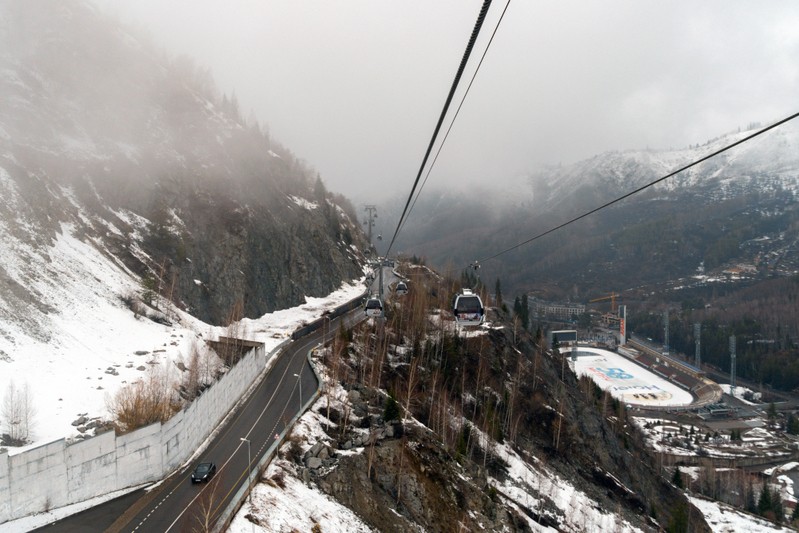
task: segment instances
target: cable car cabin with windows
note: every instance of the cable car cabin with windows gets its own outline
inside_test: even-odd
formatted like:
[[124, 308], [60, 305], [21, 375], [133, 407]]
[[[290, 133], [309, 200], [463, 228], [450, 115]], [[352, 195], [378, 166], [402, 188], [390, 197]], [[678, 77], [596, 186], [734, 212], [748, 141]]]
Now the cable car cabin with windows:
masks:
[[398, 295], [404, 295], [408, 293], [408, 288], [407, 284], [403, 281], [399, 281], [401, 282], [398, 282], [395, 288], [395, 293]]
[[457, 324], [461, 326], [476, 326], [481, 324], [484, 319], [484, 309], [482, 301], [479, 296], [475, 294], [469, 289], [463, 289], [455, 298], [453, 304], [453, 312]]
[[370, 297], [367, 301], [364, 308], [366, 316], [371, 317], [383, 317], [383, 304], [380, 299], [375, 297]]

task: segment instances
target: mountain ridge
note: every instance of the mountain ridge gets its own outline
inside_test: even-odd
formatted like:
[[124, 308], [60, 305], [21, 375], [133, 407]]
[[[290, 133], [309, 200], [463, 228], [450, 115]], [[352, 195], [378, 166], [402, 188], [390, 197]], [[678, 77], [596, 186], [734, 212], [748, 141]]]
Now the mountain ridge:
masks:
[[[499, 277], [507, 293], [530, 291], [537, 285], [560, 287], [549, 295], [554, 298], [583, 298], [596, 293], [596, 287], [621, 289], [692, 274], [701, 262], [713, 269], [755, 260], [745, 251], [719, 245], [728, 241], [733, 233], [740, 234], [740, 242], [767, 236], [776, 244], [783, 233], [790, 230], [799, 214], [793, 206], [799, 186], [799, 124], [788, 123], [546, 236], [539, 235], [654, 181], [755, 131], [751, 130], [732, 133], [709, 141], [705, 145], [676, 150], [638, 150], [606, 152], [573, 164], [547, 168], [528, 176], [527, 187], [512, 195], [496, 179], [496, 188], [478, 195], [448, 191], [443, 207], [433, 189], [420, 199], [395, 247], [403, 253], [422, 257], [437, 268], [455, 264], [462, 268], [476, 260], [484, 260], [480, 274], [489, 284]], [[661, 257], [666, 255], [671, 265], [666, 272]], [[595, 276], [612, 265], [613, 274]], [[616, 245], [628, 242], [623, 254]], [[458, 228], [457, 234], [440, 228]]]

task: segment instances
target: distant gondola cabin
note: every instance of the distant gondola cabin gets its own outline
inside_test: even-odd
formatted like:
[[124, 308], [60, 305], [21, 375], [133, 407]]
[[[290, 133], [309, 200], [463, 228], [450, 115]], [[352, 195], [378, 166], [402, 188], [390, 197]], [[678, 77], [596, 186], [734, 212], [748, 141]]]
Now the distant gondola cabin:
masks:
[[375, 297], [370, 297], [367, 301], [365, 305], [365, 314], [370, 317], [379, 317], [383, 316], [383, 304], [380, 299]]
[[403, 281], [399, 281], [396, 286], [395, 291], [397, 295], [404, 295], [408, 293], [408, 285]]
[[453, 312], [457, 324], [461, 326], [473, 326], [480, 325], [484, 319], [484, 309], [482, 301], [479, 296], [468, 289], [463, 289], [455, 298], [453, 304]]

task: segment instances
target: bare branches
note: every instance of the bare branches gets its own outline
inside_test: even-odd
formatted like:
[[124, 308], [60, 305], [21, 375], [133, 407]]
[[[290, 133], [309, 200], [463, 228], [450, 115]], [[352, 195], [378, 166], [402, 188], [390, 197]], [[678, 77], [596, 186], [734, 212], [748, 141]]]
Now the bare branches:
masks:
[[164, 422], [180, 409], [182, 403], [178, 393], [176, 385], [177, 381], [169, 367], [153, 366], [147, 373], [144, 378], [126, 387], [119, 389], [115, 395], [107, 401], [107, 407], [119, 431], [124, 433], [157, 422]]
[[200, 497], [196, 505], [196, 510], [193, 518], [195, 522], [194, 526], [191, 531], [198, 533], [209, 533], [213, 530], [214, 522], [218, 515], [221, 500], [218, 491], [220, 480], [220, 476], [215, 476], [203, 489]]
[[34, 419], [36, 412], [29, 386], [27, 382], [18, 390], [12, 380], [7, 387], [0, 410], [0, 415], [3, 423], [2, 427], [4, 432], [0, 440], [3, 444], [15, 446], [23, 445], [29, 441], [34, 423]]

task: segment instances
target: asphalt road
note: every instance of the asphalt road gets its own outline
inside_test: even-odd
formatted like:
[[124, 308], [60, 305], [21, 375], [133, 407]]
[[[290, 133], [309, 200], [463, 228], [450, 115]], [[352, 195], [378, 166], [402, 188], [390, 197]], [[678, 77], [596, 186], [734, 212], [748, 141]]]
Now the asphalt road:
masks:
[[[36, 531], [79, 532], [83, 533], [104, 532], [179, 532], [204, 530], [204, 525], [215, 522], [242, 485], [247, 484], [249, 472], [304, 404], [315, 395], [318, 385], [315, 375], [307, 362], [307, 352], [321, 342], [323, 332], [329, 340], [338, 331], [340, 320], [344, 320], [347, 328], [364, 318], [362, 308], [357, 309], [331, 322], [329, 326], [290, 343], [277, 357], [275, 364], [252, 394], [219, 430], [198, 461], [179, 471], [147, 491], [138, 491], [130, 495], [116, 499], [42, 528]], [[217, 475], [207, 484], [191, 484], [190, 476], [195, 464], [207, 461], [217, 463]]]

